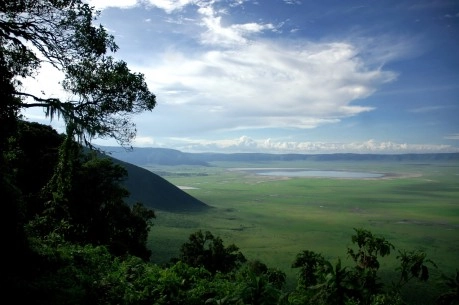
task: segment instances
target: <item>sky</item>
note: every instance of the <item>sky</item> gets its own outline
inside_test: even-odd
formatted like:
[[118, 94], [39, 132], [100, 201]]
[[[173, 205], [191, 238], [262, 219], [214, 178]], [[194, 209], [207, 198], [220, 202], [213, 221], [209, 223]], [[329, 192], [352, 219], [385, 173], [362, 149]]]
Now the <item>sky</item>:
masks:
[[[101, 12], [98, 21], [114, 36], [119, 48], [113, 57], [126, 61], [132, 72], [144, 73], [149, 89], [157, 96], [157, 105], [154, 110], [133, 117], [138, 131], [132, 146], [173, 148], [186, 152], [208, 152], [323, 153], [414, 153], [459, 152], [459, 0], [368, 0], [364, 1], [316, 0], [90, 0], [90, 4]], [[37, 84], [29, 83], [30, 87], [57, 91], [58, 73], [44, 68]], [[25, 112], [27, 118], [62, 129], [62, 122], [45, 119], [41, 111]], [[112, 140], [94, 139], [94, 145], [118, 145]]]

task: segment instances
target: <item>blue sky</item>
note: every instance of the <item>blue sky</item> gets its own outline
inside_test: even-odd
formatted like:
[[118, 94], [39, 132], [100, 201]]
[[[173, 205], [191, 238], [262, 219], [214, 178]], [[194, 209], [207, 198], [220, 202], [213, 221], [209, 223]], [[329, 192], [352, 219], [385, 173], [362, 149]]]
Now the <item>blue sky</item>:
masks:
[[[143, 73], [152, 92], [157, 95], [158, 105], [153, 111], [136, 116], [137, 134], [134, 146], [172, 148], [190, 152], [336, 153], [341, 152], [374, 153], [459, 152], [459, 1], [405, 0], [390, 1], [294, 0], [94, 0], [89, 2], [102, 12], [98, 21], [113, 35], [120, 49], [114, 56], [127, 62], [132, 71]], [[47, 89], [57, 88], [48, 81], [55, 78], [54, 72], [43, 70]], [[38, 112], [26, 114], [30, 119], [44, 122]], [[114, 142], [95, 139], [96, 144], [115, 146]], [[63, 123], [53, 121], [53, 126], [59, 128]]]

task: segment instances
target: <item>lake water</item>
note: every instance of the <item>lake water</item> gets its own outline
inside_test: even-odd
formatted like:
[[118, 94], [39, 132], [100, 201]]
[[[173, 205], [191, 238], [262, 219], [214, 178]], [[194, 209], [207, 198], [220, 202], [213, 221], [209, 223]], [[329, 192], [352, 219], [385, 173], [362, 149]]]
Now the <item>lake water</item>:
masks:
[[354, 179], [373, 178], [380, 178], [385, 175], [380, 173], [360, 172], [346, 171], [322, 170], [309, 170], [287, 169], [277, 169], [269, 170], [259, 170], [255, 171], [256, 174], [266, 176], [271, 176], [294, 177], [309, 177], [332, 178], [350, 178]]

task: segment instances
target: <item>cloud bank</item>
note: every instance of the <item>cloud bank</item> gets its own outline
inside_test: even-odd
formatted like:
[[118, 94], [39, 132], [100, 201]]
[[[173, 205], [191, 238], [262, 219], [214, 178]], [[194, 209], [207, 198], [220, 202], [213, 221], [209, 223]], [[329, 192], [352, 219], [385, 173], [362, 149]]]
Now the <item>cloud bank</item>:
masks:
[[381, 85], [396, 78], [396, 73], [368, 68], [358, 56], [358, 51], [352, 45], [345, 43], [310, 43], [288, 47], [268, 42], [255, 42], [237, 49], [209, 51], [194, 58], [188, 58], [184, 53], [164, 54], [162, 64], [141, 70], [147, 75], [161, 102], [169, 106], [186, 107], [189, 114], [199, 116], [205, 111], [214, 117], [221, 117], [227, 124], [221, 125], [221, 119], [214, 128], [219, 129], [283, 127], [284, 128], [313, 128], [322, 124], [335, 122], [343, 118], [356, 115], [374, 109], [356, 102], [374, 93]]
[[174, 148], [186, 152], [197, 152], [244, 153], [258, 152], [265, 153], [294, 153], [303, 154], [356, 153], [393, 154], [416, 153], [455, 153], [459, 152], [459, 148], [449, 145], [416, 144], [402, 143], [398, 143], [390, 141], [380, 142], [371, 139], [366, 141], [358, 142], [339, 143], [303, 141], [305, 142], [276, 140], [270, 138], [258, 140], [243, 135], [242, 137], [233, 139], [217, 140], [177, 138], [168, 140], [169, 142], [154, 141], [152, 138], [139, 138], [134, 142], [134, 146], [139, 147], [157, 147]]

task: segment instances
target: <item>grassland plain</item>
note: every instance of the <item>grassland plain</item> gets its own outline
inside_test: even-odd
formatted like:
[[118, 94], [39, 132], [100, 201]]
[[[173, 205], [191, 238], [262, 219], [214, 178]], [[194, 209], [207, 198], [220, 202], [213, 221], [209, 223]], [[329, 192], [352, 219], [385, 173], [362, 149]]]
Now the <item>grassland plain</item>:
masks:
[[[162, 263], [177, 255], [181, 244], [187, 241], [189, 235], [198, 230], [207, 230], [222, 238], [225, 244], [235, 243], [248, 259], [257, 259], [272, 267], [276, 267], [287, 273], [291, 281], [295, 276], [295, 271], [290, 268], [296, 255], [304, 250], [312, 250], [323, 254], [333, 262], [338, 258], [349, 263], [346, 252], [347, 247], [351, 245], [351, 236], [355, 227], [367, 229], [374, 234], [387, 238], [399, 250], [424, 250], [438, 265], [440, 271], [453, 272], [459, 265], [459, 163], [437, 163], [421, 164], [394, 162], [286, 162], [250, 163], [218, 162], [209, 167], [197, 166], [145, 166], [150, 170], [161, 175], [173, 184], [183, 187], [186, 192], [213, 207], [209, 211], [201, 213], [168, 213], [159, 211], [149, 238], [149, 245], [153, 252], [152, 261]], [[320, 170], [335, 170], [386, 173], [385, 178], [367, 179], [297, 178], [262, 176], [240, 168], [297, 168]], [[382, 271], [390, 273], [395, 267], [396, 251], [387, 259], [382, 259]]]

